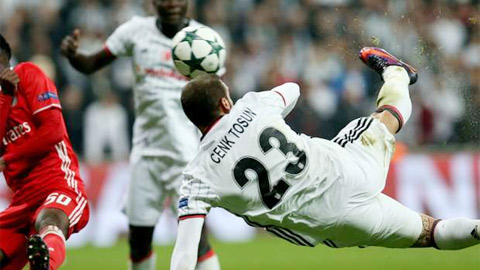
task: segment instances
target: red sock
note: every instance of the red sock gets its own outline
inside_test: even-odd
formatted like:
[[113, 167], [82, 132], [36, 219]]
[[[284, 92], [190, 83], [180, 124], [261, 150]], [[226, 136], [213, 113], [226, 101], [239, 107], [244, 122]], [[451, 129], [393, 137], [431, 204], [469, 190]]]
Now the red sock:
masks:
[[50, 266], [50, 270], [56, 270], [60, 268], [64, 261], [66, 256], [65, 238], [61, 232], [57, 227], [51, 228], [53, 226], [49, 226], [42, 230], [41, 235], [44, 241], [49, 249], [50, 263], [49, 261]]

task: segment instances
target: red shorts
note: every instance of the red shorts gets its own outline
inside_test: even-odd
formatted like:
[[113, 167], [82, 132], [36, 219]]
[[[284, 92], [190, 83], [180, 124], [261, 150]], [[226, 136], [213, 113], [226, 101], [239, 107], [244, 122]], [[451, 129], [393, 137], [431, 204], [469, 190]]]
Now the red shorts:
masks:
[[26, 237], [32, 234], [37, 233], [34, 227], [35, 221], [40, 211], [46, 208], [53, 208], [62, 210], [69, 217], [70, 225], [67, 237], [74, 233], [79, 231], [85, 227], [89, 219], [89, 209], [86, 197], [82, 194], [76, 194], [72, 189], [60, 187], [42, 196], [35, 196], [37, 199], [28, 202], [16, 201], [14, 200], [8, 208], [0, 213], [0, 248], [9, 259], [21, 254], [26, 257]]

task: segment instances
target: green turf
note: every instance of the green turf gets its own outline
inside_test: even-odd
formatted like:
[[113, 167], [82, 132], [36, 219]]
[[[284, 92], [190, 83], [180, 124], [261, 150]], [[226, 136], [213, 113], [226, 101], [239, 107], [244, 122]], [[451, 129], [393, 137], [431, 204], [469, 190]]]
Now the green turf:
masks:
[[[223, 270], [261, 270], [326, 269], [357, 270], [409, 270], [414, 269], [429, 270], [442, 270], [446, 269], [459, 270], [480, 270], [480, 246], [460, 251], [439, 251], [432, 249], [411, 249], [407, 250], [374, 248], [361, 249], [357, 248], [333, 249], [321, 245], [313, 248], [298, 247], [272, 237], [263, 236], [252, 242], [244, 243], [224, 243], [214, 242], [213, 244], [220, 258]], [[90, 247], [68, 250], [68, 259], [62, 270], [126, 270], [127, 248], [125, 241], [111, 248], [96, 248]], [[172, 246], [166, 247], [156, 247], [158, 258], [157, 269], [168, 269]]]

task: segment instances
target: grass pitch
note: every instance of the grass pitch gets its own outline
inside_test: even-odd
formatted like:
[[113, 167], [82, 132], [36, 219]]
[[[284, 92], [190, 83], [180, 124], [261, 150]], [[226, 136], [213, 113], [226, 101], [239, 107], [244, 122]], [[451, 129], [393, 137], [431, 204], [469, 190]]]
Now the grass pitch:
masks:
[[[306, 270], [316, 269], [367, 270], [407, 270], [417, 269], [425, 270], [480, 270], [480, 246], [458, 251], [440, 251], [433, 249], [397, 249], [367, 248], [363, 249], [355, 248], [334, 249], [321, 245], [314, 248], [298, 247], [278, 239], [267, 236], [261, 236], [252, 242], [244, 243], [226, 243], [212, 242], [219, 256], [223, 270], [295, 270], [299, 269]], [[100, 248], [88, 247], [77, 249], [71, 249], [67, 251], [67, 260], [61, 270], [126, 270], [128, 244], [124, 241], [111, 248]], [[157, 257], [157, 269], [165, 270], [169, 269], [170, 256], [173, 248], [172, 246], [160, 246], [156, 248]]]

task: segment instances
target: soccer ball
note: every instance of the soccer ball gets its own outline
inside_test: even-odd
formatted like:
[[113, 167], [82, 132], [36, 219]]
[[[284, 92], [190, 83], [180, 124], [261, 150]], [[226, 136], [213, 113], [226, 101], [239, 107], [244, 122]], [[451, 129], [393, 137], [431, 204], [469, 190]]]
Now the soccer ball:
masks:
[[173, 39], [172, 53], [175, 66], [182, 75], [192, 78], [208, 73], [212, 74], [217, 72], [224, 67], [226, 56], [225, 44], [220, 36], [211, 28], [204, 26], [191, 26], [183, 29], [177, 33]]

